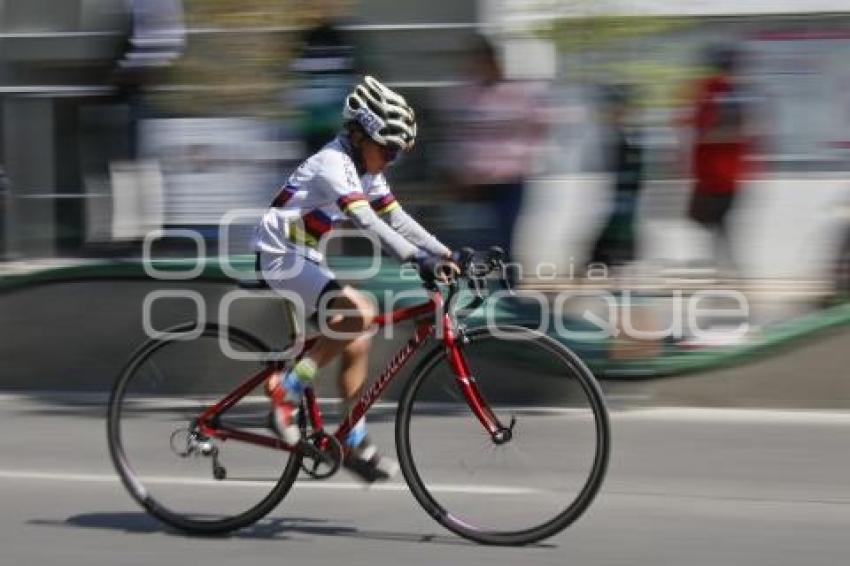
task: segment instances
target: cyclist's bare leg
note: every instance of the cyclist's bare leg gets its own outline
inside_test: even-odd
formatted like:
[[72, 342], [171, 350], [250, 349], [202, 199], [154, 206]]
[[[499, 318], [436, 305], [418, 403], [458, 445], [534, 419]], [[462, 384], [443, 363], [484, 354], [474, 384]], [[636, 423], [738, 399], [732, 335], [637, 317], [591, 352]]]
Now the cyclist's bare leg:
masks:
[[[353, 342], [362, 337], [372, 324], [376, 315], [375, 310], [368, 298], [347, 285], [332, 298], [327, 312], [323, 313], [328, 317], [325, 326], [321, 329], [324, 335], [318, 339], [312, 348], [293, 366], [286, 372], [275, 372], [266, 382], [265, 389], [273, 404], [271, 418], [275, 430], [286, 443], [292, 445], [298, 442], [300, 434], [295, 418], [298, 409], [301, 392], [315, 378], [317, 369], [325, 365], [342, 352]], [[361, 354], [353, 354], [355, 363]], [[346, 378], [361, 380], [355, 373], [350, 373], [356, 377]]]
[[338, 378], [338, 386], [340, 395], [348, 405], [356, 399], [361, 390], [366, 378], [368, 367], [368, 357], [371, 345], [371, 340], [369, 336], [362, 336], [346, 346], [342, 351], [340, 372]]
[[[382, 454], [367, 433], [366, 416], [354, 424], [345, 439], [346, 455], [343, 463], [347, 469], [365, 482], [386, 481], [395, 476], [399, 468], [398, 463], [393, 459]], [[344, 401], [342, 415], [347, 415], [362, 391], [367, 376], [369, 351], [371, 346], [371, 336], [363, 335], [346, 346], [341, 355], [341, 365], [338, 381], [340, 395]]]
[[[368, 349], [368, 339], [364, 348], [362, 344], [354, 346], [373, 323], [376, 313], [375, 308], [365, 295], [347, 285], [330, 301], [329, 308], [331, 314], [325, 326], [330, 331], [325, 335], [320, 337], [304, 358], [313, 361], [318, 369], [325, 366], [341, 353], [351, 347], [349, 354], [343, 360], [343, 373], [340, 377], [340, 384], [344, 378], [347, 384], [342, 397], [349, 397], [345, 392], [356, 391], [365, 379]], [[267, 391], [271, 392], [280, 382], [282, 375], [276, 372], [267, 382]], [[345, 370], [348, 364], [352, 365], [352, 370]], [[357, 378], [357, 372], [363, 373]]]
[[[347, 348], [363, 336], [372, 324], [376, 315], [376, 309], [366, 296], [350, 286], [345, 286], [329, 304], [329, 309], [332, 314], [326, 325], [330, 335], [321, 336], [307, 355], [314, 360], [319, 368], [326, 365]], [[362, 350], [362, 345], [352, 349], [352, 356], [357, 350]], [[368, 353], [368, 340], [365, 352]], [[365, 366], [363, 370], [365, 375]]]

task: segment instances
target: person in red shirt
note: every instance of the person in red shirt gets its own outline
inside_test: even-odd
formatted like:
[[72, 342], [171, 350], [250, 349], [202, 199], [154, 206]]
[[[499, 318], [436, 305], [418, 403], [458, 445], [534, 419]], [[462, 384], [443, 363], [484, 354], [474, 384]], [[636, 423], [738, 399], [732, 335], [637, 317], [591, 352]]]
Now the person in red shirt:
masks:
[[713, 233], [715, 241], [715, 262], [720, 264], [724, 258], [734, 269], [734, 264], [728, 232], [727, 219], [743, 180], [747, 174], [747, 161], [752, 143], [747, 134], [746, 106], [743, 92], [736, 78], [736, 72], [740, 57], [738, 49], [726, 46], [714, 46], [707, 51], [707, 63], [713, 72], [696, 84], [694, 101], [688, 122], [693, 131], [693, 142], [691, 160], [694, 183], [689, 212], [690, 217]]

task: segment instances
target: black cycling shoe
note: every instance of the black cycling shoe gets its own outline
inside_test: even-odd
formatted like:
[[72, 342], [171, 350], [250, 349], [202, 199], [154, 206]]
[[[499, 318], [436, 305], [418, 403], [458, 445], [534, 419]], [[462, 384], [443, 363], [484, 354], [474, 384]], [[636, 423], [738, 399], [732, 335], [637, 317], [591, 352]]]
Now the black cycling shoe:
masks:
[[358, 446], [349, 450], [343, 461], [343, 466], [364, 482], [369, 483], [388, 481], [398, 473], [399, 467], [397, 462], [391, 458], [381, 455], [374, 443], [367, 436]]

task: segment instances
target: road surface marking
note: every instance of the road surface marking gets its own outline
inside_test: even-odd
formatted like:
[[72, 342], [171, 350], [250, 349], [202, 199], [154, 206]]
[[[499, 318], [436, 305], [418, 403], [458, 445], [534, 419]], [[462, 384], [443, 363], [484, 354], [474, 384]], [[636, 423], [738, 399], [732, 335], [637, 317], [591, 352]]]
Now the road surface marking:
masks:
[[[115, 474], [75, 473], [58, 473], [27, 470], [0, 470], [0, 480], [20, 480], [66, 482], [115, 483], [119, 483], [119, 477]], [[145, 478], [144, 483], [149, 486], [156, 485], [176, 485], [221, 486], [226, 485], [228, 489], [235, 487], [258, 487], [269, 488], [274, 480], [244, 480], [234, 479], [221, 482], [211, 479], [204, 479], [170, 476], [152, 476]], [[448, 484], [437, 484], [430, 487], [433, 492], [473, 494], [471, 495], [524, 495], [543, 493], [543, 490], [529, 488], [487, 485], [467, 486]], [[294, 487], [300, 489], [335, 490], [370, 490], [394, 492], [406, 492], [410, 489], [406, 484], [397, 482], [374, 485], [352, 482], [305, 481], [297, 481]]]
[[618, 420], [625, 420], [671, 422], [695, 422], [734, 423], [822, 425], [850, 425], [850, 411], [817, 410], [725, 408], [675, 407], [658, 407], [612, 412], [612, 417]]

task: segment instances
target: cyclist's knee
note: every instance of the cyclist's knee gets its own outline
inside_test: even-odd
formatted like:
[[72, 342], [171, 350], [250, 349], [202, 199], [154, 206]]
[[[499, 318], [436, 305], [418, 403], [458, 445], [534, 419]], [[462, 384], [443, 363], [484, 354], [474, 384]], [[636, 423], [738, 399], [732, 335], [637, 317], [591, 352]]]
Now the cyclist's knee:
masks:
[[345, 287], [331, 304], [332, 309], [343, 312], [346, 323], [355, 327], [357, 331], [365, 331], [372, 325], [377, 315], [377, 311], [371, 300], [367, 296], [351, 287]]
[[346, 355], [352, 358], [359, 358], [368, 355], [371, 345], [371, 337], [367, 335], [363, 335], [353, 341], [346, 346], [344, 351]]
[[363, 330], [368, 329], [373, 323], [377, 315], [377, 311], [372, 301], [366, 296], [358, 291], [354, 291], [353, 295], [355, 307], [357, 311], [361, 328]]

